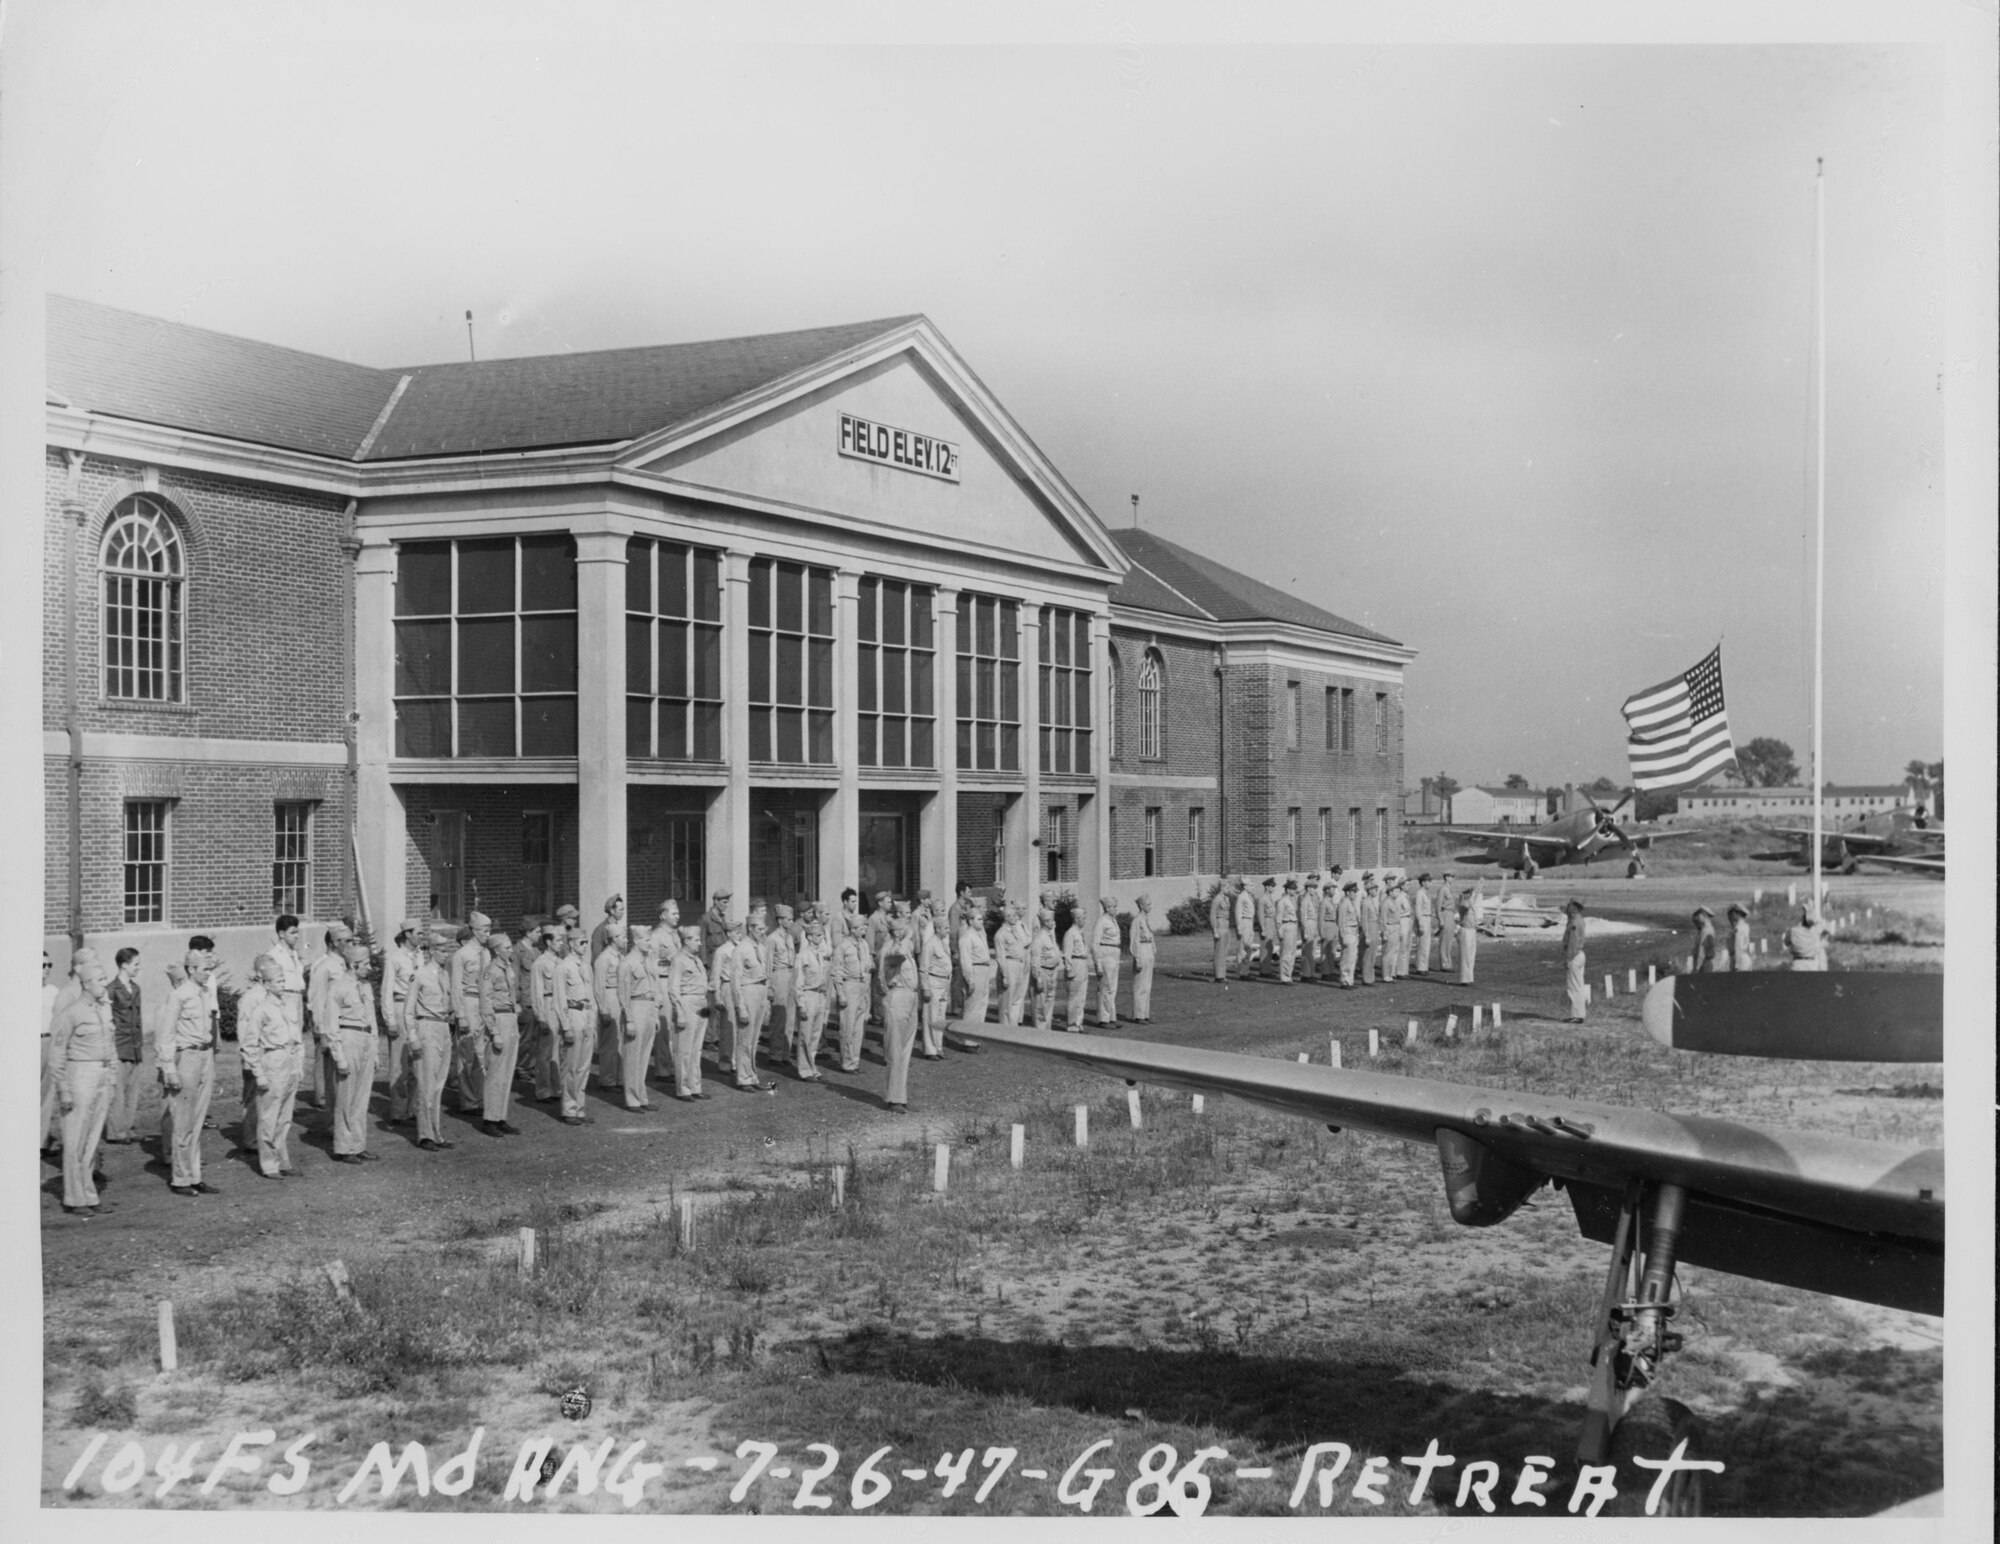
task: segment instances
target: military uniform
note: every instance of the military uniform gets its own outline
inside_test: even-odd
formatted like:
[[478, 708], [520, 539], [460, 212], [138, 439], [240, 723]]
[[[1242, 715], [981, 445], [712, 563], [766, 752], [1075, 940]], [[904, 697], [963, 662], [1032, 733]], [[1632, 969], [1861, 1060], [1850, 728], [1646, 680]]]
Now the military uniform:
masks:
[[1031, 933], [1018, 915], [1009, 915], [995, 935], [994, 944], [1001, 984], [1000, 1023], [1017, 1027], [1022, 1023], [1030, 976], [1028, 956]]
[[1034, 1018], [1036, 1027], [1044, 1032], [1052, 1030], [1059, 982], [1064, 964], [1063, 952], [1051, 925], [1042, 925], [1039, 919], [1030, 941], [1029, 964], [1034, 992]]
[[123, 1144], [135, 1139], [138, 1106], [143, 1088], [142, 1071], [146, 1045], [142, 992], [137, 980], [127, 982], [122, 975], [113, 977], [107, 990], [112, 1012], [117, 1059], [114, 1065], [114, 1085], [105, 1128], [105, 1140]]
[[[958, 941], [959, 968], [967, 989], [961, 1024], [976, 1031], [985, 1024], [994, 974], [993, 949], [986, 932], [984, 913], [968, 907]], [[1001, 1017], [1005, 1020], [1004, 1002]]]
[[1279, 953], [1279, 981], [1285, 984], [1293, 984], [1302, 940], [1299, 899], [1295, 887], [1289, 882], [1277, 900], [1275, 914]]
[[430, 1148], [443, 1145], [441, 1100], [450, 1071], [451, 1055], [450, 1018], [453, 1011], [449, 963], [433, 956], [422, 960], [412, 976], [404, 1007], [405, 1032], [409, 1042], [407, 1054], [413, 1081], [413, 1107], [419, 1146]]
[[170, 1068], [179, 1088], [169, 1091], [162, 1119], [162, 1148], [171, 1156], [171, 1187], [184, 1193], [202, 1184], [201, 1134], [213, 1093], [215, 1031], [202, 985], [189, 975], [174, 988], [156, 1033], [156, 1058], [165, 1075]]
[[1693, 916], [1696, 933], [1693, 951], [1695, 973], [1714, 973], [1720, 968], [1717, 960], [1718, 945], [1711, 912], [1704, 907], [1697, 909]]
[[907, 939], [899, 941], [892, 937], [884, 947], [878, 974], [882, 990], [884, 1017], [884, 1044], [888, 1070], [887, 1104], [899, 1109], [907, 1106], [909, 1069], [917, 1025], [919, 983], [917, 961]]
[[1425, 876], [1419, 879], [1415, 900], [1416, 946], [1413, 967], [1413, 974], [1429, 974], [1431, 969], [1434, 938], [1437, 920], [1435, 900]]
[[344, 941], [345, 929], [329, 928], [325, 952], [313, 961], [308, 971], [305, 1001], [307, 1017], [303, 1042], [300, 1098], [318, 1110], [330, 1109], [334, 1096], [335, 1076], [329, 1046], [337, 1031], [326, 1000], [329, 984], [334, 977], [346, 973], [347, 966], [339, 951]]
[[598, 1005], [590, 973], [580, 955], [580, 935], [569, 945], [569, 951], [558, 959], [554, 983], [556, 1000], [560, 1007], [563, 1036], [560, 1058], [561, 1115], [566, 1123], [580, 1124], [586, 1121], [586, 1088], [596, 1052]]
[[1227, 884], [1220, 884], [1210, 900], [1209, 921], [1213, 944], [1213, 980], [1218, 983], [1226, 981], [1229, 967], [1230, 937], [1233, 928], [1234, 898]]
[[303, 1035], [300, 1024], [285, 1007], [282, 993], [266, 991], [246, 1016], [244, 1005], [249, 993], [238, 1003], [238, 1046], [251, 1068], [259, 1091], [256, 1149], [261, 1174], [276, 1179], [293, 1173], [289, 1152], [289, 1137], [302, 1070]]
[[474, 933], [460, 944], [450, 958], [449, 971], [455, 1024], [454, 1047], [455, 1097], [458, 1110], [467, 1114], [482, 1106], [486, 1040], [480, 1032], [477, 998], [479, 980], [490, 958], [479, 933], [487, 924], [487, 919], [477, 912], [470, 914]]
[[1752, 943], [1747, 914], [1739, 908], [1732, 907], [1730, 914], [1730, 929], [1729, 968], [1735, 971], [1746, 971], [1754, 968], [1755, 953]]
[[1355, 984], [1361, 933], [1361, 911], [1356, 892], [1356, 886], [1351, 883], [1343, 889], [1336, 907], [1335, 920], [1340, 949], [1339, 975], [1341, 987], [1352, 988]]
[[1828, 963], [1824, 930], [1817, 922], [1803, 919], [1786, 931], [1784, 942], [1788, 957], [1788, 969], [1795, 971], [1827, 971]]
[[515, 959], [491, 958], [479, 977], [477, 1000], [481, 1032], [485, 1039], [482, 1118], [489, 1127], [507, 1127], [510, 1113], [514, 1073], [520, 1049], [520, 983]]
[[640, 1111], [652, 1108], [646, 1081], [658, 1032], [661, 988], [655, 969], [650, 939], [635, 939], [632, 946], [622, 955], [616, 972], [621, 1021], [620, 1070], [625, 1108]]
[[1132, 988], [1132, 1011], [1135, 1022], [1151, 1023], [1150, 1002], [1157, 952], [1154, 932], [1149, 913], [1144, 907], [1135, 907], [1130, 930], [1130, 947], [1134, 966]]
[[1085, 1021], [1085, 1009], [1091, 975], [1091, 950], [1082, 925], [1074, 920], [1062, 939], [1063, 970], [1066, 995], [1065, 1025], [1072, 1032], [1081, 1031]]
[[329, 1017], [336, 1034], [329, 1047], [335, 1067], [333, 1149], [335, 1158], [360, 1156], [366, 1150], [368, 1113], [378, 1055], [375, 995], [370, 986], [350, 969], [334, 979], [328, 992]]
[[684, 1100], [702, 1096], [701, 1055], [709, 1006], [708, 975], [702, 965], [697, 943], [685, 942], [669, 962], [666, 987], [673, 1017], [671, 1032], [675, 1095]]
[[801, 1080], [817, 1081], [822, 1078], [816, 1063], [829, 1010], [829, 963], [815, 939], [810, 934], [798, 948], [794, 963], [797, 1024], [793, 1039], [794, 1067]]
[[[410, 1066], [410, 1041], [406, 1032], [404, 1005], [420, 960], [407, 941], [392, 948], [385, 958], [381, 990], [383, 1024], [386, 1035], [388, 1120], [393, 1123], [407, 1120], [410, 1114], [414, 1081]], [[415, 923], [405, 923], [405, 935], [414, 931]]]
[[1571, 910], [1566, 920], [1562, 944], [1566, 973], [1565, 981], [1570, 1021], [1584, 1022], [1587, 999], [1586, 972], [1585, 924], [1581, 911]]
[[1477, 887], [1466, 892], [1459, 900], [1457, 913], [1459, 924], [1456, 936], [1457, 958], [1457, 984], [1474, 985], [1479, 926], [1482, 918], [1483, 899]]
[[560, 958], [552, 947], [538, 953], [531, 971], [529, 993], [537, 1024], [536, 1044], [531, 1062], [534, 1092], [537, 1102], [560, 1098], [564, 1009], [557, 987]]
[[1379, 888], [1371, 881], [1361, 901], [1359, 914], [1361, 949], [1358, 980], [1364, 985], [1375, 984], [1377, 966], [1382, 953], [1383, 911]]
[[920, 979], [920, 1017], [922, 1054], [928, 1059], [938, 1059], [942, 1053], [944, 1023], [949, 1011], [954, 971], [951, 953], [944, 939], [926, 918], [926, 924], [917, 930], [917, 961]]
[[118, 1045], [109, 996], [92, 997], [86, 990], [51, 1021], [50, 1053], [62, 1126], [63, 1204], [69, 1211], [95, 1208], [100, 1202], [94, 1179], [100, 1143], [115, 1084]]
[[766, 934], [763, 941], [767, 963], [767, 989], [769, 1000], [770, 1059], [774, 1064], [790, 1060], [793, 1052], [792, 1041], [796, 1034], [795, 975], [796, 942], [786, 924], [787, 919], [781, 918], [778, 926]]
[[1303, 886], [1297, 902], [1300, 939], [1300, 973], [1304, 980], [1317, 982], [1322, 936], [1322, 909], [1320, 888], [1315, 876]]
[[1257, 900], [1246, 887], [1238, 887], [1233, 898], [1232, 920], [1237, 937], [1237, 963], [1239, 976], [1246, 979], [1250, 973], [1257, 948]]
[[1447, 973], [1456, 969], [1459, 925], [1459, 897], [1449, 881], [1440, 884], [1436, 900], [1438, 919], [1440, 968]]
[[851, 1073], [859, 1070], [866, 1016], [870, 1005], [872, 965], [864, 940], [851, 927], [843, 930], [833, 943], [832, 962], [833, 986], [838, 1004], [838, 1030], [839, 1064], [842, 1071]]
[[1267, 965], [1276, 965], [1278, 955], [1277, 888], [1274, 881], [1267, 879], [1256, 898], [1254, 904], [1256, 935], [1256, 967], [1260, 978], [1267, 974]]
[[1092, 927], [1091, 967], [1098, 981], [1097, 1022], [1101, 1027], [1115, 1027], [1118, 1022], [1117, 1000], [1122, 964], [1122, 935], [1117, 917], [1109, 911], [1102, 911]]
[[622, 1051], [624, 1016], [619, 994], [619, 975], [625, 956], [624, 950], [607, 942], [607, 946], [593, 957], [590, 969], [594, 1001], [597, 1013], [597, 1046], [594, 1077], [601, 1086], [620, 1086], [623, 1081], [623, 1060]]

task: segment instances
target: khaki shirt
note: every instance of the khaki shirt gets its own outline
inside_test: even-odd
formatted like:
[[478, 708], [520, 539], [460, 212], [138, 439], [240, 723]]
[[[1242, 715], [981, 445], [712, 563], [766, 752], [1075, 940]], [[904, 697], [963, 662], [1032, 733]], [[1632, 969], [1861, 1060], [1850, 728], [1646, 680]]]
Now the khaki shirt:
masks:
[[70, 1066], [74, 1063], [111, 1063], [117, 1059], [115, 1032], [109, 998], [94, 1001], [80, 994], [79, 999], [54, 1016], [51, 1031], [51, 1068], [59, 1095], [68, 1098], [70, 1093]]
[[191, 979], [184, 979], [171, 993], [156, 1036], [156, 1051], [160, 1062], [171, 1064], [180, 1051], [212, 1049], [214, 1042], [214, 1031], [204, 991]]
[[504, 1014], [518, 1015], [518, 987], [514, 970], [507, 964], [496, 959], [489, 962], [479, 977], [477, 998], [481, 1027], [490, 1034], [498, 1029], [498, 1016]]

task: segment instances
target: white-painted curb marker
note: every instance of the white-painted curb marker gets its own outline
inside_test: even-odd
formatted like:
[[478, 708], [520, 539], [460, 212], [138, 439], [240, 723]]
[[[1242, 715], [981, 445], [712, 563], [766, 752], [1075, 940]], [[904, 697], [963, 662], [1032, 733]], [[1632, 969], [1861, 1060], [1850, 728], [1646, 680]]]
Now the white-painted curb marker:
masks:
[[531, 1227], [521, 1227], [518, 1233], [518, 1270], [523, 1275], [531, 1275], [535, 1270], [536, 1248], [535, 1230]]
[[1022, 1124], [1014, 1124], [1011, 1128], [1010, 1163], [1013, 1168], [1020, 1169], [1024, 1162], [1025, 1128]]
[[1130, 1126], [1135, 1130], [1141, 1129], [1143, 1125], [1139, 1089], [1130, 1087], [1127, 1092], [1127, 1103]]
[[947, 1144], [941, 1143], [936, 1145], [933, 1184], [934, 1193], [944, 1194], [948, 1187], [950, 1160], [950, 1151]]
[[1088, 1146], [1088, 1105], [1078, 1103], [1074, 1108], [1074, 1142], [1077, 1147]]
[[1379, 1055], [1379, 1031], [1371, 1027], [1369, 1031], [1369, 1057], [1374, 1058]]
[[159, 1302], [158, 1327], [160, 1364], [162, 1372], [174, 1372], [177, 1368], [177, 1345], [173, 1306], [170, 1300], [163, 1300]]
[[1192, 1113], [1199, 1115], [1204, 1112], [1204, 1096], [1200, 1094], [1193, 1094], [1191, 1100]]

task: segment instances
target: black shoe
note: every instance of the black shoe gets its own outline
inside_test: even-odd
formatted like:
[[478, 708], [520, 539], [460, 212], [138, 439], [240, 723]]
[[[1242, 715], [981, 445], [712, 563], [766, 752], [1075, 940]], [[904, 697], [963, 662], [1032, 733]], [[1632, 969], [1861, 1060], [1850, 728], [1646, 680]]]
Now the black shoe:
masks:
[[362, 1160], [358, 1155], [350, 1154], [334, 1154], [330, 1156], [333, 1162], [346, 1165], [351, 1164], [359, 1164]]
[[518, 1128], [513, 1127], [510, 1123], [503, 1120], [496, 1123], [497, 1131], [504, 1136], [509, 1136], [521, 1134]]
[[293, 1178], [300, 1177], [300, 1171], [289, 1167], [282, 1167], [278, 1172], [278, 1177], [283, 1178]]
[[187, 1196], [193, 1196], [199, 1193], [197, 1187], [192, 1186], [170, 1185], [170, 1191], [176, 1195]]
[[564, 1124], [574, 1127], [582, 1126], [589, 1123], [589, 1118], [580, 1116], [563, 1116], [561, 1118]]
[[283, 1176], [282, 1173], [265, 1173], [260, 1169], [251, 1171], [257, 1174], [260, 1178], [274, 1182], [280, 1182]]
[[379, 1161], [379, 1155], [367, 1150], [364, 1150], [356, 1155], [360, 1160], [366, 1162]]
[[203, 1194], [220, 1194], [220, 1188], [206, 1182], [200, 1182], [192, 1187], [194, 1193]]
[[499, 1123], [491, 1120], [480, 1120], [478, 1127], [482, 1134], [492, 1137], [500, 1137], [502, 1133], [499, 1128]]

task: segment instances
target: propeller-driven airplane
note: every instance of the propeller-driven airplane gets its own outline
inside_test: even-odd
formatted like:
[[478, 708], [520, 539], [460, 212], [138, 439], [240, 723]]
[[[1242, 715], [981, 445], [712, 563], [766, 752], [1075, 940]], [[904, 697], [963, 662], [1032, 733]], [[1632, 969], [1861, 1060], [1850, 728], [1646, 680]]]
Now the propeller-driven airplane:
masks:
[[1615, 819], [1634, 795], [1630, 791], [1608, 811], [1598, 805], [1587, 790], [1578, 789], [1589, 808], [1572, 809], [1556, 819], [1532, 829], [1443, 827], [1443, 832], [1480, 843], [1484, 850], [1474, 861], [1492, 862], [1531, 879], [1540, 868], [1590, 863], [1610, 848], [1626, 853], [1628, 878], [1643, 871], [1642, 851], [1657, 841], [1694, 834], [1685, 830], [1628, 836]]
[[[1943, 1312], [1944, 1167], [1942, 1150], [1469, 1085], [1093, 1035], [985, 1025], [983, 1041], [1062, 1058], [1126, 1080], [1226, 1095], [1326, 1125], [1435, 1146], [1453, 1220], [1476, 1228], [1500, 1223], [1546, 1184], [1566, 1193], [1584, 1236], [1611, 1246], [1610, 1264], [1591, 1331], [1591, 1374], [1577, 1459], [1586, 1464], [1665, 1452], [1686, 1435], [1686, 1411], [1650, 1391], [1682, 1337], [1671, 1328], [1675, 1269], [1682, 1263], [1935, 1316]], [[1766, 1017], [1815, 1020], [1812, 1055], [1880, 1054], [1887, 1049], [1872, 1011], [1848, 1020], [1818, 974], [1791, 977], [1807, 984], [1795, 1004], [1785, 976], [1757, 974]], [[1694, 999], [1675, 1000], [1671, 977], [1655, 988], [1664, 1001], [1646, 1006], [1655, 1034], [1673, 1044], [1692, 1045], [1703, 1037], [1687, 1021]], [[1768, 1054], [1797, 1056], [1784, 1035], [1775, 1035]], [[1690, 1480], [1679, 1500], [1699, 1507], [1698, 1476]], [[1920, 1006], [1930, 1000], [1919, 987], [1907, 1000]]]
[[[1822, 866], [1851, 875], [1863, 861], [1943, 875], [1945, 865], [1945, 834], [1943, 824], [1931, 821], [1923, 808], [1912, 811], [1899, 809], [1855, 817], [1848, 824], [1820, 832]], [[1764, 831], [1794, 844], [1798, 861], [1808, 861], [1814, 834], [1810, 827], [1763, 826]]]

